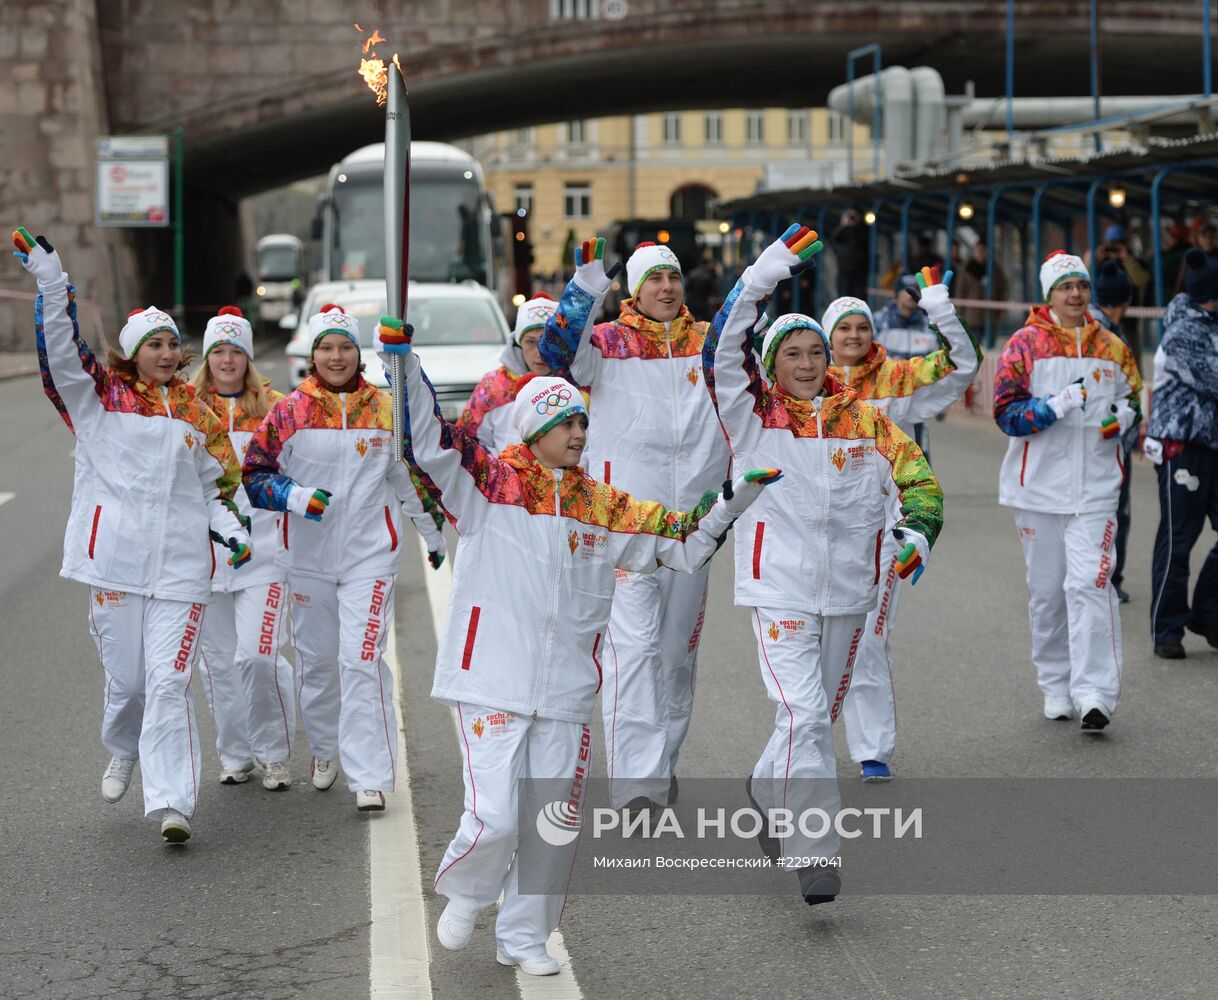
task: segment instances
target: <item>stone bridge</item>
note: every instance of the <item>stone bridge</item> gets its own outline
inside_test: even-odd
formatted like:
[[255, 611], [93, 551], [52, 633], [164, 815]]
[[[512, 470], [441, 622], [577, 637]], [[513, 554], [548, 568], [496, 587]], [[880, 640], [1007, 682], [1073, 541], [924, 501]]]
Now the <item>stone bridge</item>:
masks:
[[[952, 92], [971, 79], [983, 96], [1002, 93], [1005, 2], [994, 0], [497, 0], [5, 0], [0, 11], [0, 136], [5, 152], [0, 197], [4, 220], [55, 233], [86, 297], [107, 303], [107, 326], [136, 303], [170, 304], [168, 234], [93, 227], [93, 146], [98, 135], [186, 131], [188, 303], [225, 302], [243, 254], [236, 204], [240, 197], [324, 171], [344, 152], [380, 137], [384, 120], [356, 72], [360, 37], [351, 25], [380, 29], [407, 69], [415, 137], [443, 139], [572, 118], [679, 108], [819, 104], [844, 77], [846, 50], [871, 42], [882, 43], [884, 63], [938, 67]], [[1177, 93], [1201, 90], [1200, 14], [1196, 0], [1105, 0], [1102, 6], [1103, 89], [1106, 94]], [[1021, 97], [1089, 92], [1088, 4], [1016, 0], [1017, 92]], [[0, 347], [14, 329], [0, 299]], [[10, 269], [0, 276], [0, 289], [24, 287]]]

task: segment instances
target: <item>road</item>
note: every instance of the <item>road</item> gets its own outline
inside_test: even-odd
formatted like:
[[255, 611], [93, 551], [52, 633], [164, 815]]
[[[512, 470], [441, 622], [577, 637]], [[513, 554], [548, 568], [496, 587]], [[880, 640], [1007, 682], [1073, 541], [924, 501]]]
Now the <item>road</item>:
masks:
[[[299, 783], [286, 794], [220, 786], [206, 704], [199, 698], [206, 778], [188, 849], [167, 849], [142, 815], [138, 788], [115, 807], [101, 802], [97, 786], [107, 758], [97, 739], [102, 690], [100, 669], [85, 624], [85, 588], [57, 577], [71, 488], [71, 439], [33, 378], [0, 382], [0, 498], [0, 540], [0, 738], [8, 781], [0, 808], [0, 996], [41, 1000], [189, 997], [344, 1000], [369, 996], [374, 943], [369, 886], [392, 884], [369, 850], [370, 831], [389, 817], [358, 815], [341, 782], [325, 795]], [[417, 903], [420, 872], [428, 935], [393, 944], [428, 963], [429, 983], [399, 996], [765, 997], [901, 998], [1211, 996], [1218, 977], [1218, 898], [1205, 895], [856, 895], [844, 894], [836, 904], [808, 909], [796, 895], [599, 895], [572, 898], [560, 929], [571, 961], [560, 992], [495, 965], [490, 915], [483, 918], [468, 950], [455, 955], [439, 949], [432, 928], [441, 908], [430, 881], [461, 810], [459, 759], [449, 711], [427, 698], [435, 647], [433, 601], [416, 548], [405, 546], [396, 624], [402, 718], [419, 858], [397, 849]], [[912, 777], [1214, 777], [1214, 720], [1218, 697], [1218, 654], [1190, 636], [1188, 661], [1154, 660], [1147, 629], [1150, 554], [1158, 515], [1151, 467], [1135, 462], [1132, 536], [1123, 624], [1126, 659], [1121, 708], [1107, 736], [1087, 740], [1071, 725], [1045, 722], [1029, 661], [1023, 562], [1010, 515], [994, 503], [1003, 439], [988, 421], [956, 415], [933, 427], [935, 462], [948, 499], [946, 528], [923, 582], [906, 596], [897, 630], [899, 735], [893, 789]], [[729, 552], [717, 556], [704, 630], [697, 706], [680, 770], [682, 778], [739, 777], [748, 772], [767, 735], [772, 713], [760, 680], [746, 614], [731, 605]], [[261, 363], [282, 387], [287, 368], [281, 355]], [[858, 783], [838, 732], [843, 782]], [[302, 729], [293, 769], [304, 775], [308, 760]], [[1077, 836], [1088, 836], [1087, 816], [1079, 816]]]

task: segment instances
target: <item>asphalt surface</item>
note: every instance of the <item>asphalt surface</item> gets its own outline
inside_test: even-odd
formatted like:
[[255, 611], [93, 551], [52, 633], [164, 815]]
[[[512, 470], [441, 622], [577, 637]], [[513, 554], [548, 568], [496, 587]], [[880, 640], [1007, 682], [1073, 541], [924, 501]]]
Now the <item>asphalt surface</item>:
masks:
[[[102, 676], [86, 626], [86, 590], [57, 576], [71, 491], [71, 437], [43, 396], [36, 378], [0, 382], [0, 493], [16, 494], [0, 506], [0, 748], [8, 781], [0, 801], [0, 998], [357, 998], [369, 995], [369, 817], [358, 815], [341, 782], [324, 795], [298, 783], [286, 794], [267, 794], [256, 784], [221, 788], [205, 700], [198, 698], [206, 777], [189, 847], [168, 850], [142, 814], [138, 782], [116, 807], [102, 803], [97, 786], [108, 756], [98, 742]], [[1214, 896], [850, 896], [849, 869], [839, 902], [810, 909], [795, 895], [684, 895], [580, 896], [569, 901], [561, 928], [582, 993], [588, 998], [822, 996], [840, 998], [1211, 997], [1218, 981], [1218, 900]], [[1218, 654], [1190, 635], [1188, 661], [1154, 660], [1147, 628], [1150, 555], [1158, 512], [1151, 468], [1134, 462], [1134, 527], [1125, 581], [1134, 601], [1123, 609], [1125, 668], [1121, 708], [1108, 734], [1097, 740], [1043, 719], [1028, 650], [1024, 567], [1010, 513], [994, 504], [1004, 439], [988, 421], [956, 415], [932, 428], [936, 466], [948, 498], [946, 528], [922, 583], [904, 596], [897, 628], [898, 777], [1213, 777]], [[428, 700], [435, 643], [422, 563], [407, 545], [396, 607], [401, 703], [430, 925], [441, 911], [429, 883], [461, 812], [461, 772], [449, 710]], [[682, 778], [738, 778], [749, 771], [772, 725], [746, 614], [732, 605], [730, 552], [717, 556], [704, 628], [697, 708], [679, 770]], [[495, 965], [489, 913], [466, 951], [452, 955], [430, 941], [432, 993], [442, 997], [517, 996], [516, 976]], [[258, 362], [282, 388], [287, 369], [281, 356]], [[292, 761], [298, 777], [308, 770], [303, 728]], [[842, 781], [857, 782], [838, 729]], [[603, 774], [599, 720], [592, 742]], [[1077, 837], [1088, 838], [1087, 816], [1078, 816]]]

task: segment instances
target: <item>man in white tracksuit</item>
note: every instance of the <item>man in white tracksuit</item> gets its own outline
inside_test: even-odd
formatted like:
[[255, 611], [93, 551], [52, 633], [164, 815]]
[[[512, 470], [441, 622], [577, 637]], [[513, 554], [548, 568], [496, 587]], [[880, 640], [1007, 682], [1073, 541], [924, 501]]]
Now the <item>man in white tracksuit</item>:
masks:
[[[580, 466], [589, 418], [579, 389], [560, 377], [538, 376], [521, 384], [512, 410], [520, 441], [494, 457], [475, 437], [442, 420], [432, 390], [406, 340], [409, 425], [413, 458], [440, 490], [462, 542], [437, 658], [432, 697], [455, 708], [460, 729], [465, 797], [461, 823], [440, 864], [434, 888], [450, 900], [436, 928], [441, 945], [453, 951], [467, 946], [478, 914], [503, 896], [496, 921], [497, 961], [539, 976], [560, 971], [545, 946], [561, 915], [566, 891], [522, 891], [522, 855], [518, 811], [521, 780], [560, 781], [563, 819], [578, 823], [591, 752], [589, 722], [601, 684], [606, 632], [617, 570], [650, 573], [663, 566], [689, 573], [708, 561], [731, 523], [776, 475], [773, 470], [736, 480], [730, 497], [709, 492], [687, 513], [675, 512], [593, 479]], [[574, 853], [547, 856], [545, 885], [566, 886]]]
[[1012, 336], [1001, 354], [995, 377], [994, 415], [999, 427], [1011, 438], [1000, 474], [999, 503], [1012, 507], [1027, 566], [1033, 656], [1047, 719], [1071, 719], [1077, 712], [1084, 732], [1097, 733], [1108, 725], [1119, 701], [1122, 654], [1118, 601], [1110, 577], [1115, 566], [1116, 512], [1124, 470], [1120, 436], [1140, 420], [1141, 379], [1131, 350], [1090, 316], [1090, 276], [1081, 258], [1057, 250], [1041, 265], [1040, 280], [1046, 305], [1032, 308], [1027, 325]]
[[[942, 523], [943, 499], [939, 485], [918, 447], [877, 408], [860, 402], [827, 371], [829, 343], [817, 321], [798, 313], [778, 317], [765, 332], [759, 367], [754, 349], [755, 325], [769, 295], [820, 246], [813, 233], [794, 225], [746, 270], [721, 308], [703, 353], [707, 382], [728, 435], [736, 464], [783, 467], [791, 486], [765, 492], [735, 525], [735, 603], [751, 609], [762, 677], [775, 708], [774, 728], [748, 782], [749, 796], [762, 814], [782, 808], [801, 818], [821, 808], [831, 820], [840, 806], [831, 727], [846, 697], [867, 614], [876, 606], [883, 536], [897, 530], [903, 541], [901, 574], [913, 573], [926, 563]], [[833, 901], [841, 885], [836, 866], [840, 840], [832, 826], [817, 835], [815, 823], [761, 843], [769, 855], [799, 873], [801, 896], [810, 904]]]
[[[870, 309], [864, 301], [846, 296], [829, 304], [821, 323], [830, 341], [833, 361], [830, 373], [862, 400], [880, 409], [911, 438], [916, 426], [942, 413], [965, 392], [979, 368], [980, 354], [977, 344], [957, 314], [948, 296], [949, 273], [941, 282], [926, 268], [914, 286], [921, 303], [919, 310], [931, 325], [931, 343], [945, 345], [923, 356], [892, 357], [885, 344], [873, 339], [874, 323]], [[866, 781], [888, 780], [897, 735], [891, 632], [897, 613], [902, 583], [895, 566], [901, 545], [890, 533], [885, 538], [880, 555], [881, 577], [879, 601], [868, 617], [858, 650], [852, 682], [842, 710], [851, 756]]]
[[[580, 254], [584, 262], [568, 286], [538, 345], [543, 357], [557, 373], [569, 373], [572, 381], [588, 388], [596, 418], [589, 435], [586, 466], [592, 475], [640, 498], [654, 499], [670, 509], [689, 509], [707, 491], [719, 487], [728, 471], [728, 447], [702, 380], [701, 353], [707, 328], [686, 309], [679, 260], [665, 245], [641, 244], [627, 261], [626, 276], [632, 297], [623, 301], [617, 320], [592, 325], [610, 285], [597, 255], [597, 241], [587, 241]], [[618, 575], [606, 651], [607, 678], [601, 702], [613, 807], [663, 804], [675, 798], [677, 757], [689, 727], [693, 704], [697, 653], [707, 593], [709, 566], [694, 574], [624, 572]]]

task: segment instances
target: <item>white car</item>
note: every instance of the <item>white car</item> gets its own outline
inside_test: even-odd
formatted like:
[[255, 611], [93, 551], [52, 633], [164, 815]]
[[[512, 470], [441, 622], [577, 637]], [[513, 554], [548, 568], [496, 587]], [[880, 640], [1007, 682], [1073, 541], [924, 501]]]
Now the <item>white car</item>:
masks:
[[[510, 329], [491, 291], [471, 281], [458, 284], [411, 282], [408, 290], [408, 322], [414, 326], [414, 347], [433, 386], [445, 419], [456, 420], [480, 378], [499, 364], [503, 346], [510, 341]], [[297, 329], [287, 349], [294, 386], [307, 378], [309, 348], [306, 321], [326, 303], [334, 303], [359, 320], [364, 377], [375, 386], [388, 386], [380, 359], [373, 348], [373, 337], [381, 316], [387, 312], [385, 281], [368, 279], [320, 283], [311, 288], [298, 317], [286, 317], [281, 326]]]

